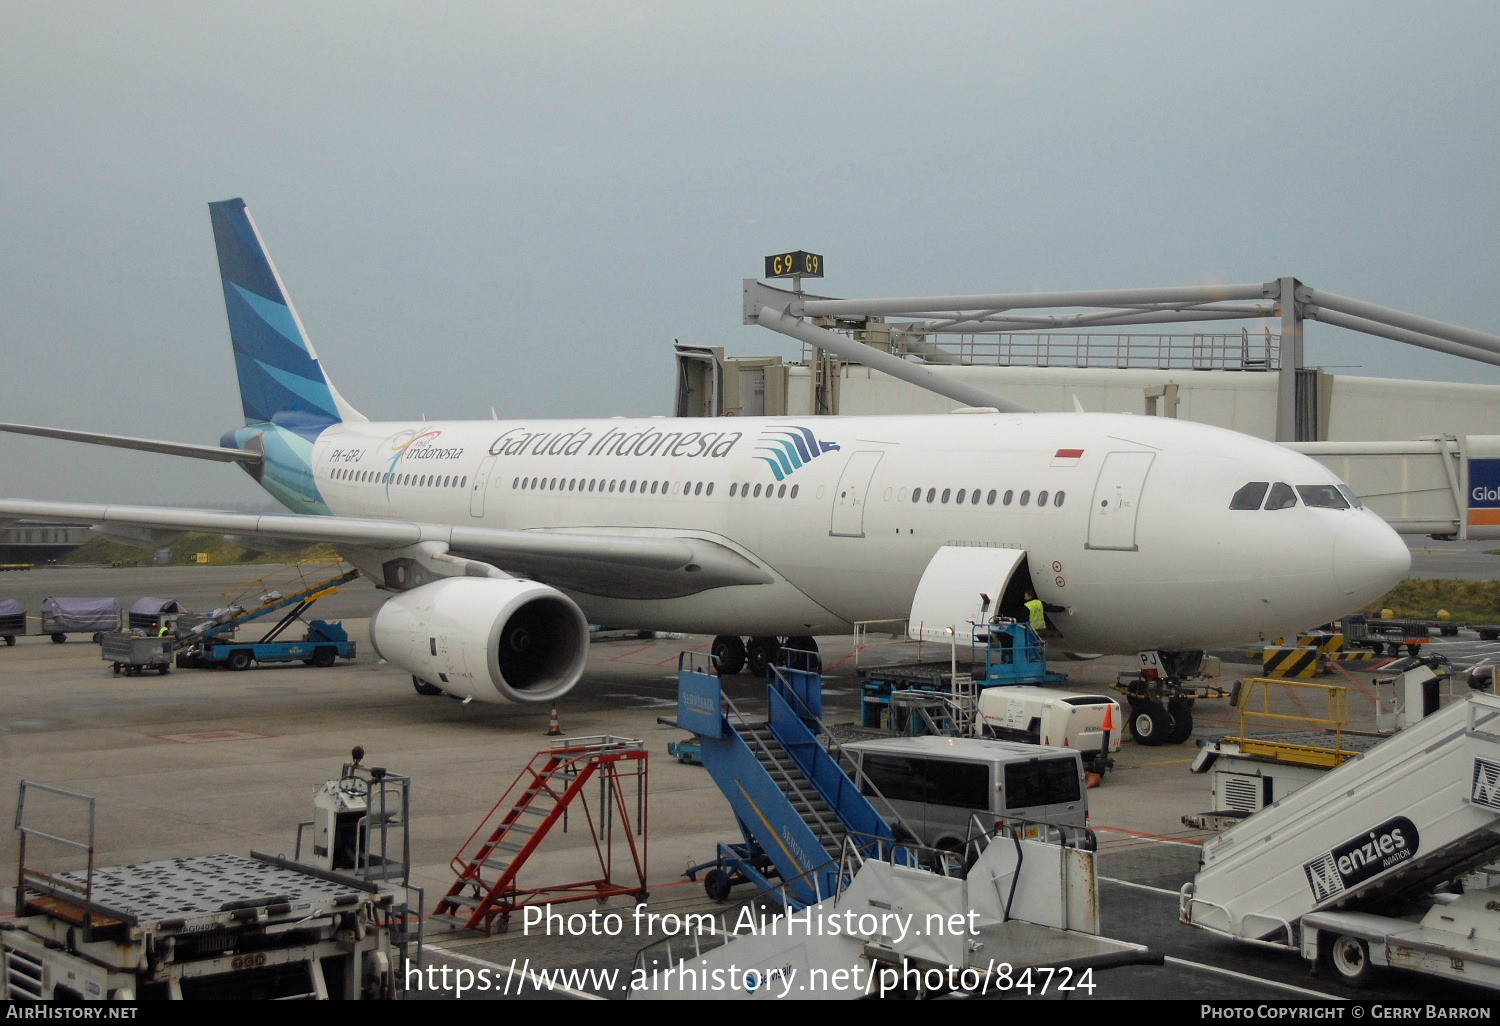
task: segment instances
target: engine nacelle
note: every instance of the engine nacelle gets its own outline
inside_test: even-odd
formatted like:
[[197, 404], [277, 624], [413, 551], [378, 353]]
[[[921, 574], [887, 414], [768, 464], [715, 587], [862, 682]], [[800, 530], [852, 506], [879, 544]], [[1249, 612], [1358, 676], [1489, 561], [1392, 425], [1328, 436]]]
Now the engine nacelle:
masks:
[[514, 579], [455, 577], [429, 583], [391, 597], [377, 609], [370, 623], [371, 642], [380, 657], [455, 696], [482, 701], [548, 702], [562, 696], [579, 681], [588, 659], [590, 628], [578, 605], [556, 589], [530, 581]]

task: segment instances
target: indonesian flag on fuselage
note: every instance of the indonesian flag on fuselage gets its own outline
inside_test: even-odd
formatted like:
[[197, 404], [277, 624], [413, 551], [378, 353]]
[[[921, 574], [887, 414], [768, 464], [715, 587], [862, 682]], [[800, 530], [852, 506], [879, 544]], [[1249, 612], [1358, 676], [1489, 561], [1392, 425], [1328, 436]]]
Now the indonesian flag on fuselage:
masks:
[[1060, 448], [1056, 452], [1051, 462], [1051, 466], [1060, 467], [1076, 466], [1084, 455], [1084, 449]]

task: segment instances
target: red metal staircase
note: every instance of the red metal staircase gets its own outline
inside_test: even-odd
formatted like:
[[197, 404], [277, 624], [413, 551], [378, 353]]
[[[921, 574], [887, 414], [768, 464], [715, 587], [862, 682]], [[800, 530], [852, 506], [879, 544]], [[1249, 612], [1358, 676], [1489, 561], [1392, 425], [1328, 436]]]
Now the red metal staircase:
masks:
[[[451, 860], [458, 878], [431, 915], [433, 920], [490, 934], [498, 917], [503, 932], [512, 913], [523, 907], [631, 895], [642, 901], [647, 897], [646, 793], [648, 754], [639, 740], [604, 735], [558, 740], [553, 747], [537, 753]], [[598, 878], [561, 884], [522, 887], [520, 873], [556, 825], [567, 831], [570, 812], [585, 819], [600, 870]], [[630, 882], [618, 884], [613, 878], [617, 855], [630, 861]], [[592, 801], [588, 782], [599, 781]], [[616, 832], [623, 835], [623, 843], [616, 845]], [[635, 795], [626, 794], [633, 782]]]

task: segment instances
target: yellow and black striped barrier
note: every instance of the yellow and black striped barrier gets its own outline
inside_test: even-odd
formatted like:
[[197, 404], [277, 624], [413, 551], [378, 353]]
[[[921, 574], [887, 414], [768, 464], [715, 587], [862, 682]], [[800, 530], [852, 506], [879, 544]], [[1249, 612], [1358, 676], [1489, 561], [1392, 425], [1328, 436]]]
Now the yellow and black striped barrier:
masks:
[[1292, 678], [1312, 678], [1322, 671], [1322, 655], [1315, 646], [1270, 646], [1263, 650], [1263, 676], [1281, 679]]
[[1325, 631], [1317, 631], [1299, 635], [1295, 643], [1299, 646], [1315, 646], [1322, 655], [1332, 658], [1338, 658], [1344, 650], [1346, 641], [1344, 634]]

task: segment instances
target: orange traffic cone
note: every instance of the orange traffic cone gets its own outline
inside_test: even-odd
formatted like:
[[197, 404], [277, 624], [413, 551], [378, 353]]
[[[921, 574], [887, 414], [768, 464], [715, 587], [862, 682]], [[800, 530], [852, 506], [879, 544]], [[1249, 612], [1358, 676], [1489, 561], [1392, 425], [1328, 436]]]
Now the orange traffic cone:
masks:
[[557, 710], [554, 705], [551, 710], [549, 729], [546, 736], [553, 737], [562, 736], [563, 732], [561, 729]]
[[[1110, 702], [1106, 706], [1101, 726], [1103, 737], [1100, 758], [1108, 761], [1111, 743], [1111, 735], [1114, 729], [1113, 718], [1114, 703]], [[1091, 789], [1102, 785], [1103, 773], [1090, 772], [1086, 774], [1086, 788]]]

